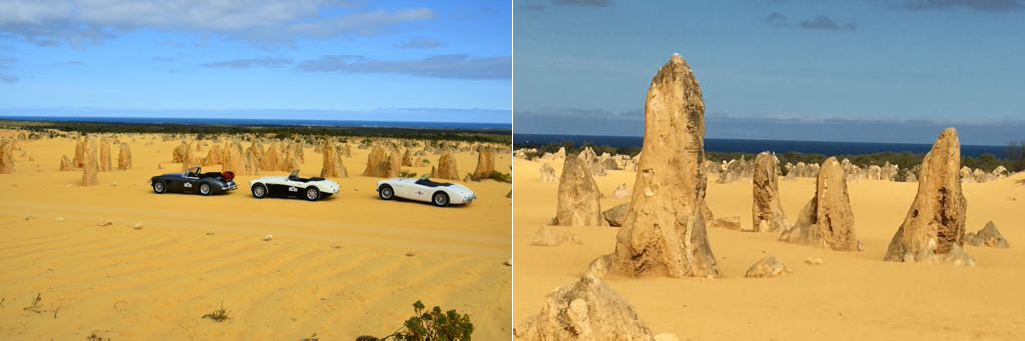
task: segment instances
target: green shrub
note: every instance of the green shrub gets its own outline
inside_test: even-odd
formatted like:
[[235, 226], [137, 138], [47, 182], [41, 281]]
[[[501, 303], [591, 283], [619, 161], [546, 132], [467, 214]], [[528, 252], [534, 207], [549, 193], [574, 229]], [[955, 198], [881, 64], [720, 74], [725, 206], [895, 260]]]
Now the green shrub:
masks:
[[[420, 300], [413, 304], [414, 310], [414, 316], [405, 321], [398, 331], [379, 340], [386, 340], [390, 339], [407, 341], [448, 340], [455, 341], [470, 340], [474, 328], [468, 314], [459, 314], [455, 309], [443, 313], [441, 308], [436, 306], [429, 311], [425, 310], [425, 306]], [[369, 337], [360, 337], [365, 340], [374, 339]]]

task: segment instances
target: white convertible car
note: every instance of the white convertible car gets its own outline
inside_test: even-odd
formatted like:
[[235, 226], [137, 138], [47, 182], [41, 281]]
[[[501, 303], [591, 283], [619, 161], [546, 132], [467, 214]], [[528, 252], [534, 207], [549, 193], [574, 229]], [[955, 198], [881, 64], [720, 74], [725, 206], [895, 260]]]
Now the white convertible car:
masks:
[[418, 178], [391, 178], [378, 181], [377, 190], [381, 199], [390, 200], [396, 197], [425, 202], [431, 202], [435, 205], [441, 207], [447, 206], [451, 204], [470, 204], [476, 197], [475, 193], [470, 189], [462, 184], [434, 182], [425, 176]]
[[285, 197], [301, 197], [311, 201], [315, 201], [319, 199], [328, 197], [340, 191], [340, 185], [336, 182], [332, 180], [320, 177], [302, 178], [298, 176], [299, 170], [293, 170], [290, 175], [275, 175], [256, 178], [250, 181], [252, 193], [255, 198], [261, 199], [268, 196]]

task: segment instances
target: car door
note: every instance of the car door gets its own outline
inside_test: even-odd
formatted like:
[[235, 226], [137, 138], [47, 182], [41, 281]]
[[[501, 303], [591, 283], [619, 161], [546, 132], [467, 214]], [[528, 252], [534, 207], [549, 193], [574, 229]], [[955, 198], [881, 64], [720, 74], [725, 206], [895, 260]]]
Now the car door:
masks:
[[425, 186], [413, 182], [409, 184], [410, 199], [422, 201], [430, 201], [431, 192], [429, 187]]
[[183, 181], [184, 179], [180, 176], [164, 176], [160, 179], [165, 182], [165, 186], [168, 192], [181, 192], [184, 190], [183, 185]]
[[198, 177], [188, 176], [187, 174], [183, 174], [181, 184], [182, 188], [182, 192], [187, 193], [195, 193], [198, 191], [199, 179]]

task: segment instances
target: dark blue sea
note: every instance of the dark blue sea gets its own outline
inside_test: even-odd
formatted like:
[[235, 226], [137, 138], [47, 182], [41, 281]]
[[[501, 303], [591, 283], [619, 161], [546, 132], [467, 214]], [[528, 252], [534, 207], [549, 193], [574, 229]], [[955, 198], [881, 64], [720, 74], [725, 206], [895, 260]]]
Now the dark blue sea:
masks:
[[512, 125], [508, 123], [478, 123], [444, 122], [392, 121], [327, 120], [291, 119], [257, 119], [235, 118], [169, 118], [147, 117], [72, 117], [50, 116], [0, 116], [0, 119], [46, 121], [75, 121], [121, 123], [158, 124], [186, 124], [209, 125], [290, 125], [313, 126], [349, 126], [372, 127], [409, 128], [453, 128], [476, 129], [498, 129], [511, 130]]
[[[757, 153], [763, 151], [772, 151], [778, 153], [783, 153], [792, 151], [804, 153], [818, 153], [828, 155], [855, 154], [865, 154], [881, 152], [902, 152], [925, 153], [931, 149], [932, 144], [884, 143], [805, 141], [767, 140], [725, 139], [705, 138], [705, 147], [706, 151]], [[644, 138], [640, 136], [597, 136], [575, 135], [520, 134], [515, 133], [513, 139], [514, 144], [529, 143], [545, 144], [572, 141], [578, 145], [588, 142], [598, 145], [606, 145], [618, 147], [641, 147]], [[986, 153], [991, 153], [1002, 158], [1006, 157], [1006, 146], [993, 146], [961, 145], [962, 155], [977, 156]]]

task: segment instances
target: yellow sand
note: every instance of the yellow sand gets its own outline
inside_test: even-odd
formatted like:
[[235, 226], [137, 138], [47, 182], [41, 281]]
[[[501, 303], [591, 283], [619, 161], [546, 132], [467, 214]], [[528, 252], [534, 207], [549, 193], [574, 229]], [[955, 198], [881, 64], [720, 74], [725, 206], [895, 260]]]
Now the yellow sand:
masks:
[[[1025, 281], [1025, 187], [1017, 182], [1025, 178], [1025, 173], [986, 183], [962, 185], [968, 203], [967, 229], [976, 232], [992, 219], [1011, 244], [1011, 249], [965, 247], [978, 260], [979, 268], [965, 268], [942, 265], [882, 262], [889, 241], [903, 220], [916, 193], [917, 183], [873, 181], [849, 182], [849, 191], [855, 216], [857, 237], [864, 241], [864, 252], [838, 252], [778, 242], [776, 233], [749, 233], [709, 228], [709, 240], [724, 275], [723, 279], [607, 278], [610, 286], [633, 304], [642, 319], [656, 333], [674, 333], [682, 339], [709, 340], [893, 340], [1021, 339], [1025, 334], [1025, 297], [1020, 290]], [[613, 251], [617, 227], [576, 228], [584, 246], [536, 247], [529, 245], [533, 233], [555, 215], [557, 183], [541, 183], [538, 169], [543, 163], [518, 159], [514, 161], [515, 210], [514, 215], [514, 325], [539, 312], [545, 294], [578, 278], [595, 257]], [[752, 190], [750, 178], [729, 184], [716, 184], [712, 178], [707, 191], [707, 202], [717, 217], [738, 215], [745, 226], [751, 225]], [[783, 207], [790, 222], [814, 193], [814, 180], [800, 177], [797, 181], [779, 181]], [[743, 278], [747, 268], [764, 256], [775, 255], [791, 267], [795, 273], [782, 277], [762, 279]], [[611, 171], [609, 175], [595, 178], [607, 198], [602, 200], [603, 210], [630, 200], [611, 196], [615, 187], [625, 182], [632, 189], [634, 172]], [[816, 266], [803, 263], [809, 257], [822, 258], [825, 264]], [[561, 173], [561, 162], [549, 162]]]
[[[479, 196], [470, 206], [439, 208], [426, 203], [380, 200], [375, 190], [377, 178], [361, 177], [369, 151], [352, 147], [353, 157], [343, 159], [351, 177], [338, 179], [343, 193], [318, 202], [295, 199], [253, 199], [247, 185], [251, 176], [238, 176], [239, 190], [226, 195], [153, 194], [148, 182], [152, 175], [178, 171], [181, 165], [168, 163], [179, 141], [161, 142], [152, 135], [128, 140], [134, 155], [134, 169], [99, 173], [99, 186], [79, 187], [81, 171], [57, 171], [63, 153], [73, 157], [75, 142], [69, 138], [20, 143], [36, 160], [16, 159], [17, 174], [0, 174], [0, 339], [81, 340], [92, 334], [115, 339], [298, 339], [316, 334], [323, 340], [353, 339], [364, 334], [383, 336], [395, 331], [411, 314], [414, 301], [470, 313], [477, 339], [505, 339], [510, 333], [511, 269], [502, 263], [511, 257], [509, 235], [511, 199], [505, 197], [512, 185], [488, 180], [468, 184]], [[306, 147], [302, 176], [319, 176], [323, 156]], [[476, 164], [476, 153], [457, 153], [460, 173], [471, 173]], [[222, 323], [200, 318], [223, 304], [232, 319]], [[495, 169], [508, 172], [511, 157], [498, 154]], [[24, 310], [38, 292], [42, 298], [38, 313]], [[421, 174], [430, 171], [429, 167], [403, 167]], [[112, 226], [97, 227], [103, 220], [111, 220]], [[116, 166], [118, 147], [111, 148]], [[204, 157], [209, 147], [194, 155]], [[427, 155], [433, 165], [438, 155]], [[272, 233], [273, 241], [261, 240]], [[131, 228], [141, 222], [143, 230]], [[262, 172], [268, 175], [288, 172]]]

